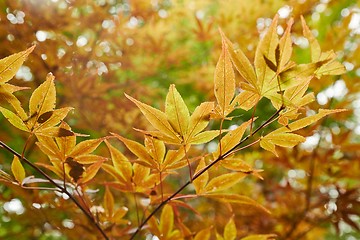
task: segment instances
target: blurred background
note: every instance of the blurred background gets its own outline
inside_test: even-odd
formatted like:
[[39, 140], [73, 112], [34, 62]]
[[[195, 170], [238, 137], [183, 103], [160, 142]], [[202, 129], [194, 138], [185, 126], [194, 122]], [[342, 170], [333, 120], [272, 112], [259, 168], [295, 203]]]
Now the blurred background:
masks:
[[[174, 83], [191, 111], [203, 101], [214, 100], [213, 85], [214, 69], [221, 50], [220, 28], [233, 43], [252, 61], [259, 38], [266, 30], [275, 14], [279, 14], [280, 19], [277, 31], [281, 36], [289, 19], [295, 19], [292, 35], [295, 52], [293, 60], [300, 63], [310, 61], [309, 42], [303, 37], [300, 19], [302, 14], [324, 51], [333, 49], [348, 72], [338, 77], [328, 76], [311, 82], [310, 89], [315, 92], [316, 101], [311, 104], [311, 109], [328, 108], [350, 108], [350, 113], [329, 118], [301, 132], [308, 138], [305, 143], [293, 149], [279, 149], [279, 158], [259, 150], [246, 152], [241, 156], [256, 167], [266, 170], [261, 174], [265, 180], [248, 179], [234, 190], [254, 198], [273, 212], [271, 216], [258, 216], [259, 213], [240, 209], [236, 210], [236, 224], [240, 233], [277, 233], [281, 239], [331, 239], [353, 240], [360, 239], [360, 73], [360, 6], [357, 0], [288, 0], [254, 0], [250, 1], [234, 0], [126, 0], [0, 0], [0, 58], [24, 50], [36, 43], [36, 47], [11, 82], [16, 85], [29, 87], [33, 90], [43, 82], [48, 72], [52, 72], [56, 78], [57, 98], [57, 107], [71, 106], [76, 109], [67, 117], [67, 121], [75, 131], [88, 134], [93, 138], [105, 136], [112, 132], [143, 141], [133, 128], [148, 129], [148, 123], [141, 115], [136, 106], [124, 97], [125, 93], [161, 109], [170, 84]], [[10, 187], [5, 183], [0, 185], [0, 239], [81, 239], [73, 229], [73, 217], [64, 203], [64, 211], [56, 207], [56, 202], [52, 193], [27, 191], [23, 189]], [[11, 126], [0, 115], [0, 140], [21, 152], [27, 136]], [[28, 158], [40, 162], [46, 160], [34, 143], [30, 143], [27, 153]], [[0, 169], [9, 172], [12, 156], [0, 149]], [[256, 113], [265, 118], [274, 111], [266, 101], [261, 101]], [[15, 95], [26, 105], [32, 91], [28, 90]], [[251, 111], [237, 113], [247, 119], [252, 115]], [[219, 222], [226, 222], [220, 214], [213, 213]], [[237, 76], [237, 84], [244, 80]], [[34, 204], [46, 204], [41, 208]]]

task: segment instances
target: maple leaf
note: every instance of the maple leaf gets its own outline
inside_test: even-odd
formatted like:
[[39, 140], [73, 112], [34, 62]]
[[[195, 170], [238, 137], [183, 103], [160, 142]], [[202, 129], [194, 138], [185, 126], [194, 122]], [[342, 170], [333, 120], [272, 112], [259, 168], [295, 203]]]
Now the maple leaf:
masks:
[[175, 229], [173, 229], [174, 227], [174, 212], [171, 206], [169, 205], [165, 205], [162, 211], [159, 222], [158, 224], [156, 220], [154, 217], [150, 219], [149, 223], [149, 227], [154, 234], [158, 236], [161, 236], [163, 240], [179, 239], [177, 240], [183, 239], [179, 230]]
[[165, 113], [139, 101], [127, 95], [126, 96], [127, 98], [137, 105], [137, 106], [146, 118], [157, 131], [146, 131], [135, 129], [139, 131], [170, 144], [180, 145], [197, 144], [201, 144], [210, 141], [220, 134], [220, 131], [213, 130], [207, 131], [203, 131], [206, 127], [210, 119], [210, 114], [213, 109], [214, 103], [208, 102], [203, 103], [195, 109], [194, 113], [190, 116], [189, 111], [180, 94], [176, 89], [173, 83], [169, 88], [165, 103]]
[[32, 94], [29, 103], [29, 114], [24, 117], [22, 113], [25, 110], [19, 111], [18, 108], [16, 113], [0, 106], [0, 111], [9, 122], [18, 129], [28, 132], [37, 136], [48, 136], [61, 137], [70, 136], [75, 134], [69, 129], [62, 128], [57, 126], [67, 115], [73, 108], [69, 107], [55, 109], [56, 93], [54, 82], [54, 77], [50, 72], [47, 76], [46, 81], [39, 86]]

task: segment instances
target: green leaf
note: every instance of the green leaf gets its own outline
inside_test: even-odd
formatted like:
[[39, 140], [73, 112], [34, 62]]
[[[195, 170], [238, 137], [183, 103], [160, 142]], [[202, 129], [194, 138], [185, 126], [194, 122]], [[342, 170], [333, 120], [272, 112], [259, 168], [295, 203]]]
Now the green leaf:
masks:
[[11, 170], [16, 180], [21, 184], [24, 179], [26, 175], [25, 176], [25, 171], [18, 157], [16, 156], [14, 156], [11, 166]]

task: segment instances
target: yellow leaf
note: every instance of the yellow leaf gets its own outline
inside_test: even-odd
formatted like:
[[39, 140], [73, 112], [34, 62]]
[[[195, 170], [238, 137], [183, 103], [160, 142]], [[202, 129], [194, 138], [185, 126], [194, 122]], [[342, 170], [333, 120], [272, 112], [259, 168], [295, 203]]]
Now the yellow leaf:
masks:
[[11, 169], [14, 176], [17, 181], [21, 184], [23, 180], [25, 177], [25, 171], [18, 157], [16, 156], [14, 156], [11, 166]]
[[75, 158], [75, 157], [86, 154], [92, 153], [100, 144], [103, 140], [101, 137], [100, 139], [96, 139], [86, 140], [81, 142], [74, 147], [68, 155]]
[[22, 88], [15, 86], [5, 83], [7, 84], [0, 84], [0, 103], [5, 102], [3, 101], [10, 103], [11, 105], [14, 109], [17, 115], [23, 120], [27, 119], [27, 115], [21, 105], [21, 102], [12, 94], [15, 87], [16, 88]]
[[252, 91], [248, 91], [246, 90], [244, 91], [243, 91], [235, 97], [232, 103], [233, 108], [237, 107], [243, 109], [247, 111], [248, 110], [254, 107], [256, 103], [258, 103], [260, 99], [260, 96], [256, 93]]
[[241, 172], [233, 172], [231, 173], [223, 174], [212, 179], [209, 182], [206, 186], [204, 190], [205, 193], [212, 193], [221, 191], [227, 189], [231, 187], [243, 179], [243, 178], [247, 175]]
[[235, 171], [241, 171], [239, 172], [249, 173], [253, 171], [254, 170], [249, 164], [242, 160], [238, 159], [233, 159], [233, 158], [231, 159], [224, 159], [220, 161], [221, 165], [227, 169]]
[[157, 163], [154, 161], [145, 147], [139, 143], [136, 142], [125, 138], [119, 135], [113, 133], [113, 135], [125, 144], [128, 149], [142, 161], [147, 163], [150, 166], [156, 168], [158, 167]]
[[167, 119], [167, 118], [166, 114], [157, 109], [154, 108], [135, 99], [125, 94], [127, 98], [137, 105], [137, 106], [143, 114], [152, 125], [155, 128], [159, 131], [166, 135], [167, 135], [172, 138], [179, 138]]
[[218, 130], [208, 130], [210, 131], [205, 131], [198, 134], [191, 138], [191, 141], [190, 139], [189, 143], [194, 144], [201, 144], [209, 142], [219, 135], [220, 133], [220, 131]]
[[4, 83], [8, 81], [13, 78], [18, 70], [22, 65], [28, 56], [33, 50], [35, 48], [35, 44], [33, 46], [24, 51], [17, 53], [14, 54], [0, 60], [0, 84]]
[[264, 56], [273, 62], [275, 62], [275, 51], [278, 45], [279, 41], [278, 36], [276, 30], [277, 29], [278, 15], [276, 15], [273, 20], [271, 24], [264, 37], [260, 41], [256, 50], [255, 55], [254, 63], [255, 65], [256, 75], [258, 79], [258, 82], [261, 95], [263, 96], [269, 85], [273, 85], [276, 84], [276, 79], [274, 79], [275, 73], [267, 66], [265, 61]]
[[250, 235], [246, 237], [240, 239], [243, 240], [275, 240], [277, 236], [276, 234], [260, 234], [258, 235]]
[[254, 69], [250, 62], [243, 52], [240, 49], [234, 50], [233, 45], [230, 40], [227, 39], [224, 33], [220, 30], [220, 31], [222, 38], [225, 42], [230, 55], [232, 61], [236, 69], [244, 79], [257, 89], [257, 81]]
[[124, 182], [126, 182], [131, 179], [132, 175], [132, 166], [128, 159], [117, 149], [108, 143], [108, 141], [105, 141], [106, 144], [110, 152], [112, 161], [115, 169], [118, 174], [120, 175]]
[[279, 60], [276, 56], [276, 61], [278, 64], [278, 68], [279, 68], [281, 72], [286, 66], [289, 62], [292, 54], [292, 42], [291, 35], [290, 31], [294, 21], [293, 21], [292, 17], [288, 22], [287, 25], [287, 27], [284, 33], [279, 42], [279, 49], [280, 53]]
[[55, 107], [56, 97], [56, 91], [54, 83], [54, 77], [51, 72], [46, 76], [46, 81], [40, 85], [37, 89], [35, 89], [30, 98], [29, 106], [29, 110], [30, 116], [38, 116], [35, 118], [37, 122], [38, 117], [44, 113], [49, 111], [53, 111]]
[[226, 225], [224, 229], [224, 239], [228, 240], [232, 240], [236, 239], [237, 231], [235, 223], [233, 218], [232, 217]]
[[233, 70], [229, 52], [226, 44], [224, 39], [222, 39], [222, 51], [219, 59], [216, 66], [214, 80], [214, 88], [215, 96], [217, 100], [218, 106], [220, 106], [222, 116], [224, 117], [228, 114], [227, 110], [234, 96], [235, 90], [235, 75]]
[[274, 131], [263, 137], [260, 140], [260, 146], [266, 150], [273, 152], [276, 156], [278, 156], [275, 149], [275, 145], [277, 145], [283, 147], [291, 148], [300, 143], [305, 141], [306, 139], [302, 136], [292, 133], [283, 133], [275, 131]]
[[36, 136], [40, 136], [57, 137], [66, 137], [73, 136], [76, 134], [70, 130], [65, 129], [60, 127], [48, 127], [46, 128], [40, 128], [35, 131]]
[[51, 127], [56, 125], [60, 123], [67, 115], [73, 108], [71, 107], [66, 107], [64, 108], [56, 109], [53, 111], [49, 111], [42, 114], [41, 114], [37, 120], [38, 123], [42, 125], [39, 126], [42, 128]]
[[308, 39], [310, 45], [311, 55], [311, 60], [312, 62], [316, 62], [320, 60], [321, 53], [321, 49], [319, 44], [315, 37], [313, 35], [306, 23], [302, 15], [301, 18], [301, 19], [303, 31], [304, 36]]
[[204, 229], [200, 231], [195, 235], [194, 240], [208, 240], [210, 239], [211, 233], [210, 228], [205, 228], [207, 229]]
[[110, 217], [112, 217], [114, 213], [114, 198], [111, 192], [107, 186], [105, 190], [104, 201], [104, 208], [107, 214], [106, 215]]
[[167, 155], [166, 153], [165, 159], [162, 165], [163, 165], [163, 170], [165, 170], [177, 168], [178, 165], [177, 164], [183, 159], [185, 155], [185, 151], [183, 147], [182, 147], [177, 150], [168, 150]]
[[192, 137], [200, 132], [205, 129], [206, 125], [207, 126], [210, 119], [210, 114], [211, 112], [214, 108], [214, 103], [212, 102], [205, 102], [200, 105], [200, 106], [196, 107], [192, 115], [191, 115], [189, 123], [187, 132], [187, 136], [185, 139], [185, 143], [189, 143], [188, 142]]
[[261, 210], [267, 213], [267, 214], [271, 214], [269, 210], [268, 210], [264, 207], [258, 203], [254, 200], [246, 196], [237, 194], [221, 193], [212, 193], [208, 194], [204, 194], [201, 196], [212, 198], [222, 202], [237, 204], [242, 205], [250, 206]]
[[84, 184], [90, 181], [94, 178], [104, 161], [102, 160], [95, 163], [93, 164], [88, 167], [82, 175], [82, 178], [79, 179], [78, 184]]
[[9, 122], [14, 126], [19, 129], [24, 131], [29, 132], [29, 130], [22, 120], [14, 113], [2, 107], [0, 107], [0, 111]]
[[214, 157], [215, 159], [231, 150], [233, 148], [238, 144], [239, 144], [242, 138], [244, 133], [249, 125], [251, 124], [252, 120], [250, 120], [242, 124], [234, 130], [230, 131], [221, 139], [220, 144], [219, 144], [217, 149], [214, 153]]
[[[209, 175], [207, 171], [201, 175], [193, 181], [193, 184], [197, 194], [202, 194], [200, 193], [204, 192], [204, 189], [208, 181], [209, 177]], [[205, 160], [202, 158], [199, 163], [195, 171], [195, 175], [205, 167]]]
[[165, 205], [162, 211], [160, 218], [159, 231], [160, 229], [161, 236], [165, 236], [165, 237], [169, 236], [172, 231], [174, 223], [174, 215], [172, 207], [169, 205]]
[[171, 84], [169, 90], [169, 91], [166, 97], [165, 106], [165, 113], [169, 122], [172, 127], [179, 135], [183, 137], [186, 135], [189, 123], [190, 117], [188, 109], [184, 101], [179, 93], [176, 89], [174, 84]]
[[164, 161], [165, 153], [166, 155], [166, 150], [164, 142], [156, 139], [151, 136], [145, 136], [145, 146], [147, 151], [152, 158], [153, 159], [159, 164], [160, 164]]

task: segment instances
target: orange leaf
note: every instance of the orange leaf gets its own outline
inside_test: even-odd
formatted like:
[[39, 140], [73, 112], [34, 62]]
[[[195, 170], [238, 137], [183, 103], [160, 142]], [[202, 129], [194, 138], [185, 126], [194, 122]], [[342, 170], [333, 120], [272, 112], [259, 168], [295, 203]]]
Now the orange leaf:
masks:
[[78, 180], [78, 184], [84, 184], [90, 181], [94, 178], [104, 161], [102, 160], [95, 163], [93, 164], [88, 167], [83, 174], [82, 179], [81, 177], [79, 181]]

